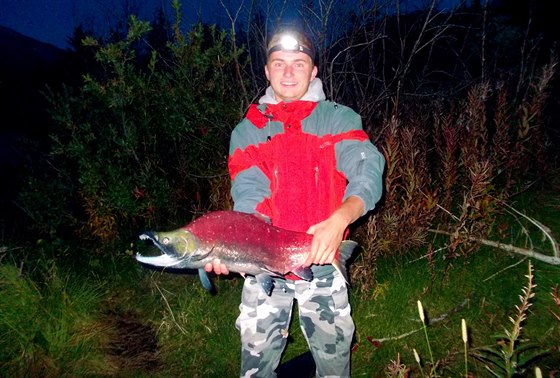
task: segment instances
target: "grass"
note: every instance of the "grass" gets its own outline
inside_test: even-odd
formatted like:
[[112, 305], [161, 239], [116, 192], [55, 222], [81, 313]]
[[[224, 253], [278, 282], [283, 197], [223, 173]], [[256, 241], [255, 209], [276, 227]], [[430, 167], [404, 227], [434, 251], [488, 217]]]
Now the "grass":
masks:
[[[237, 315], [243, 279], [213, 279], [218, 292], [211, 296], [203, 290], [196, 275], [176, 275], [145, 270], [136, 264], [131, 256], [124, 253], [108, 262], [95, 258], [90, 268], [71, 273], [48, 262], [34, 270], [33, 280], [4, 260], [0, 268], [0, 376], [73, 376], [165, 377], [176, 376], [209, 377], [236, 377], [239, 369], [239, 339], [234, 325]], [[388, 373], [388, 365], [399, 363], [402, 375], [408, 368], [410, 377], [435, 376], [456, 377], [465, 376], [465, 369], [479, 377], [490, 376], [483, 362], [473, 357], [485, 348], [495, 348], [500, 345], [493, 336], [512, 328], [509, 317], [515, 318], [523, 289], [527, 284], [529, 258], [486, 247], [466, 258], [448, 259], [441, 253], [432, 265], [419, 252], [379, 258], [375, 286], [366, 292], [357, 286], [351, 288], [351, 300], [356, 328], [356, 340], [352, 360], [354, 377], [398, 377]], [[560, 282], [560, 268], [532, 260], [535, 288], [517, 346], [532, 342], [548, 354], [534, 360], [520, 376], [533, 376], [533, 368], [538, 365], [545, 376], [556, 374], [560, 363], [560, 323], [551, 312], [560, 312], [550, 293]], [[559, 205], [548, 196], [520, 198], [518, 207], [536, 212], [528, 213], [550, 227], [557, 236], [560, 226], [553, 210]], [[512, 226], [507, 242], [537, 246], [546, 250], [546, 241], [542, 242], [538, 232], [529, 228], [526, 222], [506, 219]], [[291, 327], [288, 347], [283, 358], [284, 362], [308, 351], [299, 327], [296, 309]], [[469, 341], [466, 367], [461, 326], [462, 318], [467, 322]], [[418, 312], [417, 301], [423, 303], [429, 347]], [[437, 368], [430, 371], [430, 348]], [[422, 360], [422, 371], [414, 358], [414, 349]]]
[[20, 274], [19, 270], [9, 265], [1, 265], [0, 270], [0, 365], [0, 376], [22, 377], [67, 376], [86, 376], [92, 372], [109, 373], [113, 370], [111, 364], [107, 362], [103, 347], [106, 330], [99, 321], [97, 315], [99, 304], [104, 296], [103, 287], [95, 283], [70, 280], [58, 275], [57, 269], [51, 266], [45, 282], [38, 284]]
[[[428, 317], [428, 332], [435, 359], [440, 361], [440, 365], [446, 376], [460, 376], [464, 368], [461, 329], [461, 319], [465, 318], [470, 330], [470, 347], [475, 348], [494, 343], [492, 335], [509, 326], [508, 316], [513, 314], [524, 284], [527, 263], [517, 264], [518, 258], [507, 255], [496, 255], [496, 251], [486, 249], [480, 251], [463, 264], [457, 264], [448, 275], [438, 274], [432, 276], [426, 265], [422, 267], [420, 263], [408, 263], [399, 259], [387, 259], [380, 264], [378, 281], [385, 288], [376, 298], [360, 301], [356, 298], [354, 306], [360, 347], [354, 352], [354, 376], [383, 376], [384, 366], [399, 353], [402, 362], [416, 371], [413, 349], [417, 350], [425, 361], [429, 361], [429, 354], [417, 310], [416, 300], [421, 300]], [[560, 269], [535, 263], [535, 282], [544, 282], [537, 285], [535, 302], [526, 322], [525, 334], [544, 348], [557, 348], [560, 337], [560, 328], [547, 309], [553, 307], [549, 287], [545, 282], [550, 282], [560, 276]], [[540, 367], [547, 371], [560, 365], [560, 356], [557, 351]], [[470, 359], [468, 365], [481, 371], [481, 364]], [[367, 338], [374, 339], [389, 339], [374, 346]], [[395, 338], [413, 331], [417, 332], [399, 339]]]
[[[426, 261], [408, 256], [388, 257], [380, 259], [377, 274], [378, 285], [371, 293], [362, 293], [358, 287], [352, 289], [351, 297], [356, 325], [356, 348], [353, 354], [353, 376], [384, 377], [387, 365], [400, 355], [400, 361], [410, 367], [414, 376], [420, 376], [413, 355], [414, 348], [426, 362], [430, 359], [417, 308], [417, 301], [421, 300], [426, 312], [429, 336], [434, 357], [444, 376], [461, 376], [464, 372], [464, 354], [461, 332], [461, 319], [465, 318], [469, 328], [471, 352], [481, 347], [496, 344], [491, 336], [509, 326], [508, 316], [512, 316], [525, 282], [528, 260], [486, 247], [465, 260], [441, 261], [431, 268]], [[204, 292], [196, 276], [176, 276], [150, 272], [145, 275], [143, 284], [150, 289], [143, 295], [159, 302], [158, 311], [151, 313], [153, 325], [158, 329], [165, 359], [161, 377], [180, 371], [193, 376], [210, 377], [236, 376], [238, 368], [238, 352], [239, 344], [234, 326], [241, 289], [241, 279], [213, 281], [217, 284], [217, 294], [213, 297]], [[560, 365], [558, 342], [560, 338], [560, 326], [547, 309], [555, 307], [549, 290], [560, 276], [560, 268], [534, 262], [536, 289], [535, 305], [530, 310], [523, 334], [553, 353], [539, 361], [542, 370], [548, 372]], [[291, 338], [283, 362], [308, 351], [300, 330], [296, 312], [291, 328]], [[484, 371], [484, 366], [469, 355], [469, 368], [471, 372]], [[454, 267], [446, 271], [450, 263]], [[412, 332], [409, 336], [399, 336]]]
[[[72, 371], [72, 376], [84, 376], [110, 366], [106, 345], [112, 331], [103, 328], [101, 320], [109, 307], [118, 313], [134, 312], [157, 333], [157, 368], [121, 366], [121, 376], [176, 376], [185, 374], [195, 377], [232, 377], [237, 375], [239, 354], [238, 334], [234, 326], [241, 289], [241, 279], [213, 279], [218, 291], [213, 297], [203, 290], [196, 276], [163, 274], [129, 266], [128, 284], [113, 285], [110, 292], [99, 290], [99, 285], [62, 280], [39, 289], [31, 281], [17, 278], [17, 269], [4, 267], [2, 286], [2, 309], [12, 309], [11, 313], [2, 312], [2, 324], [16, 329], [11, 338], [3, 338], [4, 359], [2, 370], [13, 376], [26, 376], [17, 373], [31, 362], [36, 365], [39, 357], [42, 371], [55, 372]], [[402, 256], [381, 258], [377, 274], [378, 286], [370, 293], [361, 293], [359, 288], [352, 288], [351, 297], [356, 325], [356, 348], [353, 354], [353, 376], [384, 377], [387, 365], [400, 356], [400, 362], [411, 368], [413, 376], [420, 376], [413, 354], [415, 348], [425, 362], [430, 360], [426, 342], [418, 314], [417, 301], [421, 299], [427, 318], [427, 329], [434, 358], [443, 376], [461, 376], [464, 371], [461, 319], [465, 318], [469, 328], [470, 351], [496, 344], [491, 336], [509, 326], [508, 316], [512, 316], [525, 280], [527, 262], [518, 257], [488, 249], [483, 249], [466, 260], [453, 261], [454, 268], [443, 274], [445, 261], [441, 261], [442, 266], [430, 267], [425, 261]], [[558, 346], [560, 338], [560, 325], [548, 310], [555, 308], [549, 291], [560, 275], [560, 268], [534, 262], [536, 294], [522, 334], [552, 352], [537, 362], [545, 373], [560, 365]], [[299, 328], [297, 313], [291, 328], [290, 341], [283, 360], [286, 361], [308, 350]], [[469, 355], [470, 372], [483, 371], [483, 365]]]

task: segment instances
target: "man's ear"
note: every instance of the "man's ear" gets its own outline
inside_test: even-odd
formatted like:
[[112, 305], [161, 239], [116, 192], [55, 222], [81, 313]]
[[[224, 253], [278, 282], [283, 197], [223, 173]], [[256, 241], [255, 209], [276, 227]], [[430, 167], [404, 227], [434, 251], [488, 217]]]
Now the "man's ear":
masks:
[[311, 80], [312, 80], [317, 76], [318, 72], [318, 67], [316, 66], [314, 66], [312, 72], [311, 76]]
[[268, 67], [266, 64], [264, 68], [265, 70], [265, 74], [268, 81], [270, 81], [270, 79]]

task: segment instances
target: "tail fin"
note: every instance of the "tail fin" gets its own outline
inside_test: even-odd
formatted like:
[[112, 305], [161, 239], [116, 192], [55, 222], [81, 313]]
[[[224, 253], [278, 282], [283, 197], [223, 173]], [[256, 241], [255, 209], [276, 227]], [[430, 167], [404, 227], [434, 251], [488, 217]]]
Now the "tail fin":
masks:
[[343, 276], [347, 283], [349, 283], [348, 274], [347, 275], [346, 264], [350, 258], [355, 248], [358, 244], [357, 242], [349, 240], [343, 240], [339, 248], [338, 259], [335, 259], [332, 264], [339, 273]]

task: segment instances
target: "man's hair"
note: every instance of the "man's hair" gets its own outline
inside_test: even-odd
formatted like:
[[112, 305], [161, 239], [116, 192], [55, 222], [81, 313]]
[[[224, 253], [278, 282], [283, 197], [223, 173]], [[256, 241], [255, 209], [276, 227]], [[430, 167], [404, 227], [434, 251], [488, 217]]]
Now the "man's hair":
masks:
[[266, 55], [268, 60], [271, 53], [275, 51], [282, 50], [281, 45], [282, 38], [286, 36], [290, 36], [294, 38], [298, 43], [300, 47], [300, 51], [305, 53], [310, 56], [313, 63], [315, 59], [315, 49], [309, 37], [302, 32], [296, 29], [287, 28], [283, 28], [275, 32], [270, 39], [267, 45]]

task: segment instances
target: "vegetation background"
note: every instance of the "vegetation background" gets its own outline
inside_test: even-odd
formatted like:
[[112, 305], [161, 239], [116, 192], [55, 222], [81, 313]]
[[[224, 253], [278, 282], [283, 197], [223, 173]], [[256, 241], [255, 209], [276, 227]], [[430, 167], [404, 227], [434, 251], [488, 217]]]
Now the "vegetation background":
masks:
[[[559, 373], [559, 282], [557, 169], [559, 109], [556, 46], [558, 35], [547, 4], [536, 1], [463, 3], [453, 10], [440, 10], [435, 0], [413, 12], [404, 12], [398, 5], [366, 0], [352, 7], [339, 0], [302, 2], [297, 23], [309, 32], [319, 49], [317, 64], [329, 99], [351, 106], [362, 115], [365, 130], [386, 157], [385, 193], [379, 208], [354, 227], [351, 234], [362, 247], [351, 268], [354, 306], [358, 328], [354, 357], [355, 374], [370, 376], [448, 376], [489, 374], [486, 365], [498, 376], [530, 375], [538, 364], [552, 377]], [[263, 74], [265, 41], [290, 6], [271, 8], [257, 1], [230, 8], [223, 3], [231, 24], [183, 26], [180, 2], [173, 0], [174, 17], [168, 20], [161, 11], [149, 22], [128, 13], [107, 37], [79, 27], [72, 36], [72, 49], [59, 56], [60, 63], [36, 81], [42, 95], [37, 110], [49, 112], [41, 132], [21, 141], [26, 163], [15, 169], [2, 201], [2, 236], [0, 290], [0, 372], [7, 376], [179, 376], [235, 376], [237, 369], [237, 337], [233, 325], [239, 298], [239, 280], [219, 279], [217, 297], [209, 297], [191, 277], [155, 274], [136, 267], [132, 254], [147, 247], [135, 241], [143, 229], [175, 229], [205, 212], [231, 207], [226, 163], [230, 131], [267, 86]], [[448, 322], [455, 313], [476, 323], [469, 326], [467, 363], [462, 362], [461, 350], [451, 346]], [[443, 318], [410, 322], [420, 297], [434, 306], [425, 313], [440, 313]], [[407, 332], [440, 322], [445, 325], [425, 340]], [[294, 335], [285, 360], [305, 352], [305, 343]], [[502, 332], [501, 318], [510, 316], [513, 324], [492, 342], [488, 331]], [[539, 278], [545, 284], [538, 307], [530, 309]], [[543, 328], [524, 328], [529, 315], [538, 316]], [[407, 341], [385, 348], [378, 347], [396, 339]], [[536, 345], [527, 342], [522, 331], [530, 332]], [[421, 363], [411, 358], [411, 351], [420, 351]], [[377, 338], [371, 335], [388, 333], [395, 336]], [[517, 255], [516, 264], [503, 251]], [[532, 264], [518, 264], [529, 256]]]

